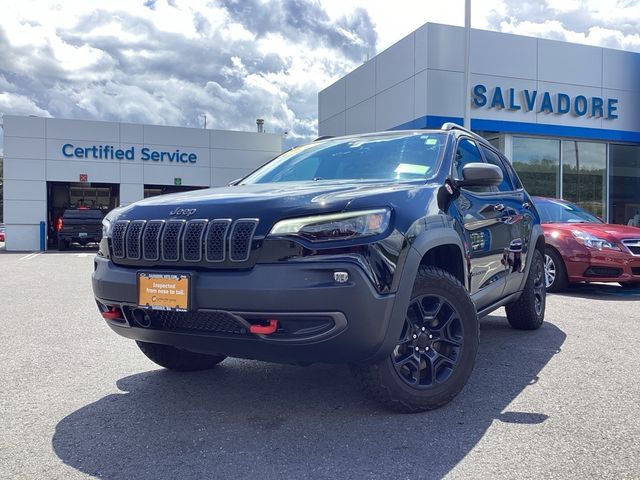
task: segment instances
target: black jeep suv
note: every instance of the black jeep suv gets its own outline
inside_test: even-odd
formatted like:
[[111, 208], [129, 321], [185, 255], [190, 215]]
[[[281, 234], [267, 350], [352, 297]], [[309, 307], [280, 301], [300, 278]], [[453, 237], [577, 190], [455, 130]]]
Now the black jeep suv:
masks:
[[538, 329], [546, 312], [543, 268], [544, 240], [538, 213], [509, 162], [482, 138], [454, 124], [444, 124], [441, 130], [395, 131], [324, 139], [287, 151], [231, 186], [150, 198], [110, 212], [105, 219], [103, 237], [93, 273], [93, 288], [100, 312], [114, 332], [135, 340], [144, 354], [159, 365], [176, 371], [212, 368], [228, 356], [300, 364], [323, 362], [351, 364], [355, 377], [372, 397], [393, 409], [409, 413], [443, 406], [461, 390], [472, 372], [479, 343], [479, 318], [504, 305], [509, 323], [517, 329]]

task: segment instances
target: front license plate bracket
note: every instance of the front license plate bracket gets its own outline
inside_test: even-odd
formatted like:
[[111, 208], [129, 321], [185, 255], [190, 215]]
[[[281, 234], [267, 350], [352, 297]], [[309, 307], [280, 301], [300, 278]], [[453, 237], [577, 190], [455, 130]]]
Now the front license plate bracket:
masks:
[[138, 296], [138, 307], [155, 310], [178, 311], [188, 311], [191, 307], [191, 297], [192, 275], [188, 273], [176, 273], [138, 272], [137, 278]]

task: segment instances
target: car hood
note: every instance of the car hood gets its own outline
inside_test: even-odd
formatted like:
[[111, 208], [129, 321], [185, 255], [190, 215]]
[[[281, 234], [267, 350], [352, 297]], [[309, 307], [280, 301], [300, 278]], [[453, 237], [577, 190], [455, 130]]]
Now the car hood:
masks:
[[551, 230], [574, 231], [582, 231], [607, 240], [640, 239], [640, 228], [622, 225], [612, 224], [584, 223], [549, 223], [542, 225], [546, 233]]
[[[405, 197], [423, 183], [339, 182], [316, 181], [227, 186], [158, 196], [136, 202], [128, 206], [119, 208], [110, 219], [114, 220], [159, 219], [171, 219], [256, 218], [260, 220], [258, 232], [274, 224], [278, 219], [350, 210], [349, 205], [357, 199], [355, 209], [372, 208], [392, 206], [393, 198], [398, 195]], [[171, 214], [178, 209], [188, 210], [187, 215], [182, 212]]]

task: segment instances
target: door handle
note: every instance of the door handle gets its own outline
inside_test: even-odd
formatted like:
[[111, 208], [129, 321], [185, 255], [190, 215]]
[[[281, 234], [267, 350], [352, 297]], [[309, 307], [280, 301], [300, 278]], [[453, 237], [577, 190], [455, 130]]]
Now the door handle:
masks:
[[505, 208], [504, 204], [496, 204], [495, 206], [494, 204], [494, 209], [497, 211], [502, 212]]
[[529, 202], [524, 202], [522, 205], [522, 207], [526, 209], [530, 209], [530, 205], [531, 206]]

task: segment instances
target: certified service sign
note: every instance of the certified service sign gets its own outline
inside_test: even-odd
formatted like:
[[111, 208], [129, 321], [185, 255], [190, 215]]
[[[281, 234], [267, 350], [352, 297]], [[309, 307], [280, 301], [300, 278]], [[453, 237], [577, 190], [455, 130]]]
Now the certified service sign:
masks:
[[197, 162], [197, 154], [193, 152], [185, 152], [178, 149], [168, 151], [154, 150], [148, 147], [143, 147], [138, 150], [134, 145], [127, 148], [117, 148], [111, 145], [94, 145], [87, 147], [77, 147], [70, 143], [67, 143], [62, 146], [62, 153], [64, 157], [71, 158], [80, 158], [104, 160], [128, 160], [132, 161], [138, 159], [142, 161], [147, 161], [163, 163], [193, 164]]

